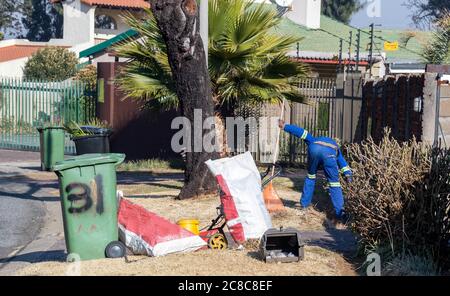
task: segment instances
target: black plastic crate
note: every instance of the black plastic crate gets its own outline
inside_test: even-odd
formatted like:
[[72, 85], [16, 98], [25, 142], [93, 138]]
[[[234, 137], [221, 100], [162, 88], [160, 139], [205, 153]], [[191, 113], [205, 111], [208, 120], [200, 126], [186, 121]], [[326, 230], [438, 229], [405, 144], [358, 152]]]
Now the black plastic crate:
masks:
[[298, 262], [304, 259], [304, 244], [299, 231], [293, 228], [283, 228], [277, 229], [273, 228], [266, 231], [261, 239], [260, 248], [260, 254], [262, 259], [267, 263], [274, 263], [279, 262], [283, 263]]

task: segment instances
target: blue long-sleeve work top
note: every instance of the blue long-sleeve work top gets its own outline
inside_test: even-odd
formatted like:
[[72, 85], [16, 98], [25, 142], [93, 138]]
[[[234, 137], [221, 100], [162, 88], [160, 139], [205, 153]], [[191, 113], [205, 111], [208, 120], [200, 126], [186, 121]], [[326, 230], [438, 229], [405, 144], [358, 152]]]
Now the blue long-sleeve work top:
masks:
[[352, 172], [346, 161], [343, 156], [341, 151], [337, 143], [333, 139], [326, 137], [320, 137], [316, 138], [312, 136], [309, 132], [302, 128], [294, 125], [290, 125], [286, 124], [283, 130], [305, 141], [309, 148], [311, 144], [316, 144], [328, 147], [334, 149], [336, 152], [336, 157], [337, 163], [341, 172], [345, 175], [351, 176]]

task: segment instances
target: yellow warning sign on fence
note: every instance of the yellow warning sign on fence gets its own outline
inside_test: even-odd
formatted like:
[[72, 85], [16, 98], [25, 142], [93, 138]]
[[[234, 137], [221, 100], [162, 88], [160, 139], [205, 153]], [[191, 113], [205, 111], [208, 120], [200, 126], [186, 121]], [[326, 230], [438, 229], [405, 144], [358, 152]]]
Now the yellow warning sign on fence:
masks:
[[399, 43], [397, 42], [387, 42], [387, 40], [384, 44], [384, 50], [387, 51], [397, 51], [399, 48]]

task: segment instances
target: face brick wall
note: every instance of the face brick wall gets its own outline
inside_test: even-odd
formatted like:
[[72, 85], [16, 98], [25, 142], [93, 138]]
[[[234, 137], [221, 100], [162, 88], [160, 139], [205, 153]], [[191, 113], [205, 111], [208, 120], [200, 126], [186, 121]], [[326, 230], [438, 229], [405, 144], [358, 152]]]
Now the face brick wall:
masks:
[[389, 76], [383, 79], [374, 81], [367, 81], [363, 87], [362, 125], [363, 137], [371, 136], [375, 141], [379, 141], [382, 137], [384, 128], [389, 127], [392, 132], [392, 136], [400, 141], [407, 141], [414, 137], [420, 141], [422, 137], [422, 120], [424, 77], [423, 75], [411, 76], [406, 76]]

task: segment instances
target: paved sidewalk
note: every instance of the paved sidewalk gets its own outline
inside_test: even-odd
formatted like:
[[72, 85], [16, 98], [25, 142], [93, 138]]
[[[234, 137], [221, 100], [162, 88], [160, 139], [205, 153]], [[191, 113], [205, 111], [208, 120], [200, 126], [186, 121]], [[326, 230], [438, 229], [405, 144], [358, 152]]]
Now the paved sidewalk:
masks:
[[[18, 151], [0, 150], [0, 271], [0, 275], [12, 275], [19, 269], [31, 263], [49, 260], [65, 260], [65, 248], [57, 178], [50, 173], [44, 173], [40, 171], [40, 153]], [[32, 175], [45, 175], [44, 180], [31, 178]]]

